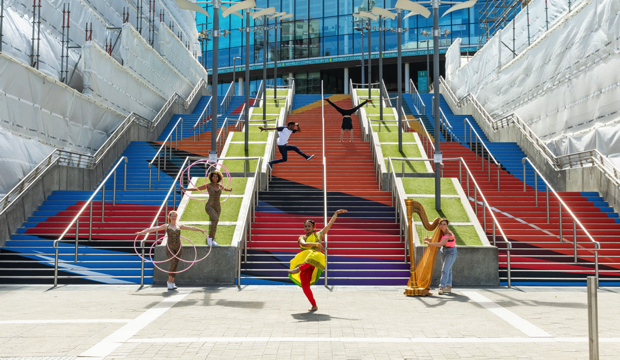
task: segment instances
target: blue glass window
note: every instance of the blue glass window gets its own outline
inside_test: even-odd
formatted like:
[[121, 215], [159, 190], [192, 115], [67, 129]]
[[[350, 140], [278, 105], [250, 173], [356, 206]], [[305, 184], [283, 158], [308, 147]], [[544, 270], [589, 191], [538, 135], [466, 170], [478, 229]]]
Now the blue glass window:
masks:
[[296, 7], [295, 10], [295, 19], [307, 19], [308, 17], [308, 0], [295, 0]]
[[342, 36], [338, 36], [338, 54], [341, 55], [345, 55], [352, 54], [353, 44], [352, 35], [340, 35]]
[[323, 36], [332, 36], [337, 35], [338, 31], [338, 18], [336, 17], [331, 17], [329, 18], [324, 18], [323, 23]]
[[324, 56], [328, 57], [330, 56], [334, 56], [338, 54], [338, 38], [335, 36], [330, 36], [332, 37], [327, 37], [323, 38], [323, 50], [321, 55]]
[[350, 14], [345, 16], [339, 16], [338, 27], [338, 35], [345, 35], [352, 34], [353, 32], [353, 26], [352, 22], [353, 18]]
[[312, 2], [309, 10], [310, 12], [310, 18], [318, 18], [323, 16], [323, 0], [312, 0]]

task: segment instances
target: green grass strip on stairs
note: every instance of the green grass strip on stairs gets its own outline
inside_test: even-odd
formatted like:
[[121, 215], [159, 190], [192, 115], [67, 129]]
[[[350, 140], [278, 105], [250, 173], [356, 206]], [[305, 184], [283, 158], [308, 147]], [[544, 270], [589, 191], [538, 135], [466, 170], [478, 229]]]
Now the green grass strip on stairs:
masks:
[[[231, 245], [232, 240], [234, 232], [236, 225], [218, 225], [218, 226], [215, 238], [216, 238], [216, 242], [220, 245]], [[207, 245], [206, 241], [206, 237], [201, 232], [185, 230], [181, 230], [181, 235], [189, 239], [196, 245]], [[208, 233], [209, 229], [209, 225], [190, 225], [192, 226], [203, 229]], [[181, 244], [191, 246], [191, 244], [187, 240], [183, 239]]]

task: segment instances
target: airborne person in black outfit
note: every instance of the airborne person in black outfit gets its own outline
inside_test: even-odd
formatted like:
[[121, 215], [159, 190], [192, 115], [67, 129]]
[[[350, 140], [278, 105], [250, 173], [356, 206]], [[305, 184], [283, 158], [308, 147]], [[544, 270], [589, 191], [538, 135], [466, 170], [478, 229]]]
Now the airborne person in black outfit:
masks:
[[343, 117], [341, 128], [341, 137], [340, 142], [342, 142], [344, 132], [346, 131], [351, 133], [350, 142], [353, 142], [353, 135], [352, 128], [353, 130], [351, 115], [353, 114], [360, 108], [369, 102], [372, 103], [372, 101], [370, 98], [356, 107], [351, 109], [343, 109], [339, 107], [329, 100], [329, 98], [325, 98], [325, 100], [337, 110]]

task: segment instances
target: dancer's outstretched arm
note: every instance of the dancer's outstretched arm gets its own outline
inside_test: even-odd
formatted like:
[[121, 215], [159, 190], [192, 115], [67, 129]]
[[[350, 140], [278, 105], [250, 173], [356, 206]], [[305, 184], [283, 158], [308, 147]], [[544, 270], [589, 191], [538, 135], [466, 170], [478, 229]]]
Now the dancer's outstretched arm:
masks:
[[230, 188], [226, 188], [225, 186], [220, 184], [222, 190], [225, 191], [231, 192], [232, 190], [232, 183]]
[[188, 188], [186, 188], [182, 185], [180, 185], [181, 189], [185, 191], [199, 191], [207, 189], [207, 184], [205, 184], [198, 187]]
[[203, 233], [204, 236], [206, 233], [206, 231], [202, 229], [196, 227], [184, 225], [180, 225], [180, 229], [182, 230], [199, 231]]
[[325, 227], [325, 228], [321, 230], [323, 236], [325, 236], [335, 222], [337, 218], [337, 215], [341, 213], [345, 213], [349, 211], [342, 209], [339, 210], [337, 210], [332, 217], [329, 222]]
[[260, 132], [265, 131], [274, 130], [278, 130], [278, 129], [274, 127], [275, 128], [267, 128], [259, 126], [258, 128], [262, 131]]
[[167, 224], [165, 224], [158, 226], [149, 228], [139, 232], [134, 233], [137, 235], [145, 235], [152, 232], [165, 230], [167, 226]]

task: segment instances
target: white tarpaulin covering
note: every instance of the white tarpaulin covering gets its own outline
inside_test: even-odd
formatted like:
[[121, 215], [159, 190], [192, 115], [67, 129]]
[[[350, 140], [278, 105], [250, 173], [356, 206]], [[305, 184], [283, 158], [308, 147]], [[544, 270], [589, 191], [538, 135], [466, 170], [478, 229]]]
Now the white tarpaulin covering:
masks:
[[130, 71], [115, 61], [105, 52], [94, 43], [87, 43], [83, 48], [84, 94], [91, 96], [96, 100], [127, 116], [132, 111], [150, 120], [154, 118], [167, 99], [137, 77]]
[[123, 66], [131, 71], [139, 78], [150, 85], [154, 89], [162, 96], [167, 99], [175, 92], [186, 98], [191, 92], [194, 85], [173, 68], [163, 57], [159, 55], [129, 23], [125, 23], [123, 27], [120, 53], [123, 60]]
[[165, 24], [161, 24], [158, 41], [158, 50], [162, 57], [166, 59], [174, 68], [182, 74], [194, 84], [196, 84], [201, 78], [207, 81], [207, 73], [202, 65], [192, 56], [184, 45], [180, 41], [177, 37]]
[[[498, 49], [500, 35], [495, 37], [466, 65], [461, 68], [451, 79], [450, 86], [459, 99], [472, 92], [493, 118], [499, 118], [515, 111], [541, 139], [549, 142], [549, 147], [558, 155], [597, 148], [604, 154], [620, 153], [620, 140], [611, 132], [616, 129], [615, 121], [620, 120], [620, 41], [620, 0], [587, 0], [572, 8], [572, 12], [560, 21], [526, 50], [501, 68], [497, 64], [504, 61], [506, 52], [512, 56], [504, 45], [500, 55]], [[560, 9], [568, 7], [564, 0], [555, 3]], [[538, 0], [530, 4], [530, 15], [536, 3], [545, 1]], [[507, 28], [501, 38], [505, 40]]]
[[2, 169], [2, 176], [0, 176], [0, 199], [17, 184], [16, 179], [21, 179], [26, 175], [55, 148], [40, 143], [33, 139], [27, 139], [14, 135], [0, 127], [0, 169]]
[[4, 54], [0, 54], [0, 125], [7, 130], [25, 137], [35, 139], [44, 144], [58, 148], [84, 153], [92, 153], [102, 145], [109, 133], [113, 131], [125, 117], [121, 114], [94, 102], [90, 99], [50, 77], [46, 77], [39, 72], [17, 62]]
[[446, 81], [450, 81], [458, 70], [461, 64], [461, 53], [460, 48], [461, 42], [461, 38], [457, 38], [453, 43], [448, 49], [446, 53], [445, 71], [446, 75]]
[[[39, 45], [39, 70], [48, 75], [61, 80], [61, 49], [63, 17], [63, 6], [67, 6], [70, 11], [69, 19], [70, 23], [69, 33], [70, 47], [83, 46], [86, 42], [86, 25], [92, 23], [92, 40], [102, 48], [108, 43], [116, 44], [120, 32], [118, 28], [123, 27], [122, 16], [124, 8], [129, 14], [129, 22], [136, 27], [137, 21], [135, 0], [41, 0], [41, 28]], [[3, 52], [27, 64], [31, 64], [33, 3], [31, 0], [4, 0], [3, 39]], [[164, 11], [164, 20], [175, 25], [175, 32], [180, 33], [185, 42], [189, 42], [191, 54], [197, 54], [199, 50], [195, 21], [189, 11], [182, 10], [172, 1], [159, 0], [155, 4], [155, 18], [153, 22], [154, 36], [154, 44], [156, 44], [159, 27], [159, 12]], [[79, 58], [81, 52], [80, 48], [70, 48], [69, 56], [68, 76], [80, 77], [79, 73], [74, 74], [73, 69]], [[142, 15], [142, 37], [149, 38], [149, 25], [148, 21], [149, 9], [148, 2], [143, 0]], [[113, 55], [118, 61], [118, 44], [114, 49]]]

